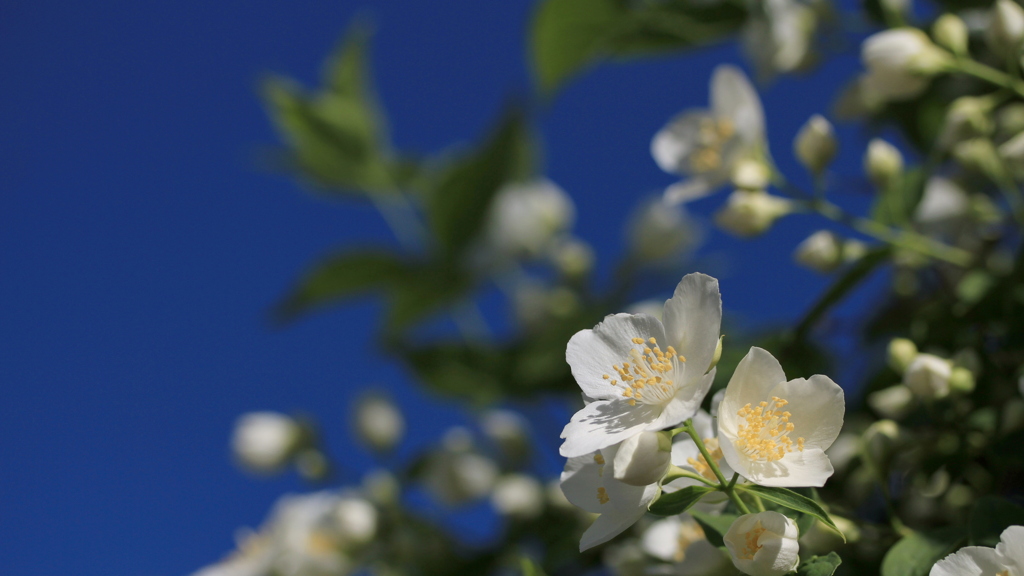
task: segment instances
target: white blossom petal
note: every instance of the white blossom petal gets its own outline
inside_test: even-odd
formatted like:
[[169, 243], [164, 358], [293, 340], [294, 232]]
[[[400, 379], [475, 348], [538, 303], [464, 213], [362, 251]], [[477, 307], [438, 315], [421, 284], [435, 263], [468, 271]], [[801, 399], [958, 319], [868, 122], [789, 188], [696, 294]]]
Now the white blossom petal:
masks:
[[721, 65], [716, 68], [711, 81], [710, 94], [711, 107], [716, 115], [731, 118], [738, 132], [747, 143], [756, 144], [764, 138], [765, 130], [764, 110], [757, 92], [747, 77], [739, 68], [729, 65]]
[[930, 571], [929, 576], [984, 576], [993, 575], [1006, 568], [1000, 561], [1000, 555], [992, 548], [972, 546], [962, 548], [957, 552], [937, 562]]
[[699, 410], [704, 398], [715, 380], [716, 369], [702, 376], [695, 385], [688, 382], [678, 390], [676, 394], [665, 407], [659, 418], [648, 426], [647, 430], [658, 430], [670, 427], [675, 427], [687, 419], [693, 417]]
[[615, 444], [646, 429], [648, 425], [661, 414], [661, 407], [637, 403], [636, 407], [623, 400], [614, 400], [610, 401], [598, 400], [586, 406], [575, 414], [563, 430], [561, 437], [565, 440], [560, 449], [560, 455], [570, 458], [587, 454]]
[[[663, 313], [663, 319], [667, 341], [681, 354], [685, 357], [688, 370], [688, 380], [693, 380], [708, 371], [719, 341], [722, 315], [722, 307], [721, 296], [717, 279], [697, 272], [684, 276], [677, 286], [671, 299], [666, 301]], [[698, 371], [692, 372], [695, 367]]]
[[815, 375], [808, 379], [797, 379], [781, 382], [769, 392], [769, 396], [776, 396], [786, 399], [790, 402], [786, 407], [793, 415], [791, 421], [796, 426], [790, 436], [805, 438], [807, 447], [814, 446], [825, 450], [833, 443], [842, 428], [845, 412], [845, 400], [842, 388], [825, 375]]
[[703, 198], [711, 194], [717, 186], [719, 186], [725, 182], [714, 182], [706, 178], [696, 177], [677, 183], [673, 184], [667, 187], [664, 193], [664, 199], [666, 203], [673, 204], [684, 203]]
[[663, 342], [667, 341], [661, 323], [655, 318], [643, 314], [635, 315], [621, 313], [608, 316], [592, 330], [583, 330], [575, 334], [567, 344], [566, 358], [574, 377], [586, 396], [593, 399], [611, 399], [620, 397], [623, 390], [613, 387], [604, 375], [615, 375], [612, 366], [627, 360], [632, 344], [631, 340], [638, 337], [646, 340], [650, 337], [654, 337]]
[[1000, 538], [1000, 543], [994, 548], [1007, 562], [1016, 568], [1015, 574], [1024, 574], [1024, 526], [1010, 526], [1003, 531]]

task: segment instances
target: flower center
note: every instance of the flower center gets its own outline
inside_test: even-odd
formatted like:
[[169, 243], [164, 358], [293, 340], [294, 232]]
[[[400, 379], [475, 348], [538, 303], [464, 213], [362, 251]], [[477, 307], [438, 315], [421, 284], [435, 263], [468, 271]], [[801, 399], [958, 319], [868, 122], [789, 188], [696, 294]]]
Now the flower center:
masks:
[[639, 347], [630, 349], [629, 358], [633, 362], [624, 362], [620, 365], [612, 366], [619, 379], [612, 378], [609, 374], [603, 374], [603, 379], [610, 380], [611, 386], [623, 386], [623, 397], [628, 398], [629, 405], [636, 405], [637, 400], [647, 404], [661, 405], [666, 403], [675, 395], [676, 387], [671, 377], [674, 370], [676, 361], [685, 362], [686, 358], [678, 354], [672, 346], [668, 346], [665, 351], [661, 350], [653, 336], [646, 341], [637, 337], [630, 341]]
[[[717, 478], [703, 454], [698, 454], [697, 458], [690, 457], [686, 460], [695, 471], [710, 480], [716, 480]], [[708, 452], [715, 462], [716, 466], [720, 462], [724, 455], [720, 448], [719, 442], [717, 438], [705, 438], [703, 441]]]
[[755, 527], [745, 535], [745, 543], [744, 548], [740, 550], [738, 557], [742, 559], [753, 559], [754, 555], [763, 547], [758, 542], [760, 537], [766, 530], [761, 524], [759, 520], [755, 525]]
[[678, 548], [674, 556], [675, 562], [682, 562], [686, 556], [686, 550], [694, 543], [706, 538], [704, 531], [697, 522], [688, 522], [684, 521], [679, 524], [678, 543]]
[[[786, 454], [793, 451], [794, 443], [789, 437], [795, 426], [790, 420], [791, 412], [779, 410], [790, 402], [778, 397], [772, 397], [772, 402], [761, 402], [755, 408], [748, 403], [736, 413], [745, 420], [746, 424], [740, 424], [737, 431], [738, 439], [735, 446], [753, 461], [771, 462], [782, 459]], [[799, 437], [796, 442], [796, 449], [802, 452], [804, 448], [805, 438]]]
[[691, 170], [698, 173], [717, 170], [722, 165], [723, 149], [728, 141], [735, 133], [735, 129], [731, 120], [727, 118], [714, 119], [707, 117], [701, 119], [697, 132], [696, 145], [690, 159]]

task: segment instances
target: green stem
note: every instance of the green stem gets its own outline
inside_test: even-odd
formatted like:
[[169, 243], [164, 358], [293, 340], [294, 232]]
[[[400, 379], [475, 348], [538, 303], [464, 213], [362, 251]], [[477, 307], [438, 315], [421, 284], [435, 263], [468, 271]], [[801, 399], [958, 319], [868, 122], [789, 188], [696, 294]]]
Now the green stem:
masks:
[[686, 432], [694, 442], [708, 465], [714, 473], [719, 482], [718, 488], [728, 496], [742, 513], [747, 514], [751, 513], [749, 509], [739, 496], [735, 489], [733, 484], [727, 482], [718, 465], [715, 459], [711, 456], [699, 435], [693, 427], [692, 423], [692, 419], [688, 419], [684, 425]]
[[977, 78], [998, 86], [1014, 91], [1019, 95], [1024, 96], [1024, 81], [1016, 79], [1001, 71], [968, 58], [957, 58], [953, 64], [952, 69]]
[[967, 267], [971, 263], [972, 257], [969, 252], [943, 243], [909, 230], [895, 230], [874, 220], [849, 215], [836, 205], [824, 200], [808, 203], [809, 209], [831, 220], [845, 224], [864, 234], [898, 247], [918, 252], [930, 257], [962, 267]]
[[692, 473], [679, 467], [672, 465], [669, 469], [665, 476], [661, 481], [662, 485], [666, 484], [679, 478], [687, 478], [699, 481], [709, 486], [718, 487], [718, 484], [698, 474]]
[[765, 507], [761, 499], [758, 495], [751, 493], [747, 493], [752, 496], [755, 504], [759, 512], [763, 512], [766, 511]]

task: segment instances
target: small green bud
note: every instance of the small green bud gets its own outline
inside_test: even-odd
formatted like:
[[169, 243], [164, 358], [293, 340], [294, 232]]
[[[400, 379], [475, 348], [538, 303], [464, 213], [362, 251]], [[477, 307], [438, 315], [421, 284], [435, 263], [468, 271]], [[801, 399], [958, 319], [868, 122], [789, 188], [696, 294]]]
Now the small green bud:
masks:
[[865, 155], [864, 164], [865, 170], [871, 180], [878, 186], [883, 187], [889, 184], [895, 178], [901, 175], [904, 167], [903, 155], [894, 146], [883, 140], [876, 138], [870, 141]]
[[944, 14], [935, 21], [932, 30], [933, 36], [937, 44], [960, 56], [965, 56], [968, 52], [968, 43], [969, 33], [966, 25], [961, 18], [953, 14]]
[[975, 379], [971, 371], [963, 367], [954, 367], [950, 376], [949, 385], [952, 392], [967, 394], [973, 391], [975, 387]]
[[716, 367], [719, 362], [721, 358], [723, 348], [724, 336], [725, 335], [721, 335], [717, 344], [713, 358], [709, 367], [707, 371], [709, 372]]
[[994, 181], [1000, 181], [1005, 177], [1005, 171], [1001, 159], [992, 141], [987, 138], [973, 138], [961, 142], [955, 145], [952, 150], [953, 157], [963, 165], [987, 176]]
[[918, 354], [917, 346], [911, 340], [904, 338], [895, 338], [889, 343], [888, 350], [888, 361], [890, 366], [897, 372], [902, 374]]
[[815, 114], [805, 123], [797, 135], [794, 144], [795, 155], [805, 167], [813, 174], [820, 174], [832, 161], [836, 154], [838, 145], [833, 127], [823, 116]]

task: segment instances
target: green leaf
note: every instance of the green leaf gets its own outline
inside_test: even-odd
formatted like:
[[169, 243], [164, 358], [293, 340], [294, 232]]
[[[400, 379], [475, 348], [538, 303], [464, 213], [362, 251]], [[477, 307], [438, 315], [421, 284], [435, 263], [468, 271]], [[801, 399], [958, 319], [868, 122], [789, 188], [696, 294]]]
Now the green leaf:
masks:
[[444, 252], [450, 255], [457, 254], [468, 246], [484, 227], [488, 208], [496, 193], [506, 182], [525, 179], [529, 175], [532, 158], [532, 142], [522, 112], [513, 108], [505, 116], [498, 129], [478, 151], [454, 165], [441, 178], [436, 188], [427, 200], [427, 216], [435, 236]]
[[831, 576], [842, 562], [842, 560], [836, 552], [831, 552], [826, 556], [814, 556], [802, 562], [797, 571], [798, 576]]
[[717, 547], [724, 546], [723, 536], [738, 516], [729, 514], [711, 515], [704, 512], [694, 511], [689, 511], [690, 515], [700, 524], [708, 541], [713, 545]]
[[717, 490], [709, 486], [696, 485], [694, 486], [688, 486], [671, 493], [664, 493], [650, 505], [649, 510], [652, 513], [661, 516], [669, 516], [679, 514], [685, 512], [696, 503], [705, 495]]
[[969, 527], [970, 541], [971, 545], [993, 547], [999, 543], [1001, 534], [1007, 527], [1015, 525], [1024, 525], [1024, 508], [1002, 498], [990, 495], [981, 497], [976, 503], [970, 515]]
[[328, 258], [318, 264], [300, 280], [290, 293], [274, 310], [274, 316], [280, 321], [288, 321], [311, 309], [387, 287], [402, 281], [407, 277], [407, 264], [404, 259], [393, 253], [382, 251], [364, 251], [339, 254]]
[[856, 262], [821, 296], [812, 309], [808, 311], [795, 330], [796, 339], [801, 340], [805, 338], [820, 318], [833, 306], [839, 302], [878, 266], [890, 256], [892, 250], [888, 247], [881, 247], [871, 250]]
[[925, 532], [915, 532], [899, 540], [887, 553], [883, 559], [881, 567], [881, 576], [924, 576], [928, 574], [935, 562], [953, 552], [965, 538], [965, 529], [961, 526], [951, 526], [946, 528]]
[[638, 56], [673, 51], [710, 42], [737, 30], [746, 20], [746, 11], [735, 5], [722, 3], [704, 6], [691, 2], [666, 2], [630, 3], [619, 0], [546, 0], [540, 7], [532, 20], [530, 41], [534, 72], [543, 93], [551, 93], [573, 74], [602, 58]]
[[737, 485], [738, 489], [757, 495], [764, 499], [795, 511], [812, 516], [817, 518], [841, 535], [845, 543], [845, 538], [824, 509], [814, 500], [788, 489], [775, 487], [769, 487], [750, 484], [748, 485]]
[[291, 163], [321, 185], [351, 191], [374, 192], [391, 192], [396, 188], [391, 172], [401, 167], [392, 165], [384, 116], [371, 87], [366, 56], [369, 33], [358, 26], [347, 38], [326, 74], [327, 88], [309, 96], [295, 83], [286, 79], [272, 77], [265, 82], [263, 92], [272, 119], [289, 146], [288, 155]]
[[402, 281], [391, 285], [389, 306], [385, 323], [386, 330], [396, 332], [463, 298], [472, 287], [472, 281], [455, 266], [446, 262], [418, 263], [408, 267]]

